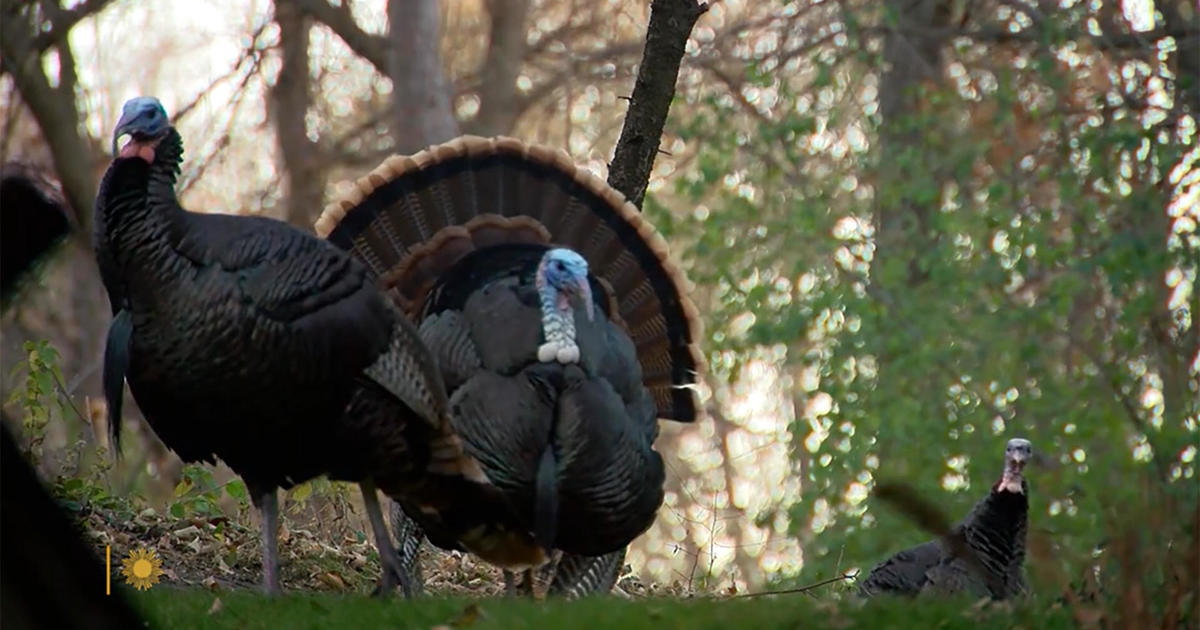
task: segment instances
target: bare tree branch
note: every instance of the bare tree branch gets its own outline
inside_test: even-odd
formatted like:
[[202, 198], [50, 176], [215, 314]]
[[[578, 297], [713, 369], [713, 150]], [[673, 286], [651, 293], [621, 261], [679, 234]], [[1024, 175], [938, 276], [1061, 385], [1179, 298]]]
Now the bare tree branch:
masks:
[[347, 3], [343, 2], [338, 6], [333, 6], [325, 0], [277, 0], [276, 5], [285, 4], [296, 5], [306, 14], [326, 26], [345, 42], [350, 49], [373, 65], [380, 74], [388, 76], [388, 41], [386, 37], [366, 32], [358, 25], [350, 11]]
[[627, 114], [610, 168], [608, 182], [640, 208], [658, 150], [671, 102], [675, 93], [675, 87], [686, 43], [697, 20], [708, 8], [707, 3], [698, 3], [694, 0], [652, 0], [645, 48]]
[[99, 12], [111, 4], [114, 0], [87, 0], [68, 10], [62, 10], [57, 3], [47, 3], [42, 5], [51, 10], [49, 17], [50, 23], [49, 29], [44, 31], [33, 40], [32, 49], [40, 53], [52, 47], [66, 42], [67, 35], [73, 27], [81, 21]]

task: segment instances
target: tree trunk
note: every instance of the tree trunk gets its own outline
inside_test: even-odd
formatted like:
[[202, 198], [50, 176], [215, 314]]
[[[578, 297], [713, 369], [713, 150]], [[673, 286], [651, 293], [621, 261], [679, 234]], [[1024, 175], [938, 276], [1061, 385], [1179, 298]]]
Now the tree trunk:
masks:
[[[940, 83], [942, 75], [941, 51], [945, 43], [945, 33], [949, 25], [952, 3], [948, 0], [887, 0], [884, 11], [896, 20], [884, 40], [884, 60], [889, 66], [881, 78], [879, 96], [882, 130], [879, 144], [881, 171], [880, 186], [885, 187], [904, 178], [904, 174], [889, 168], [899, 161], [891, 157], [904, 152], [907, 148], [921, 145], [920, 135], [911, 131], [900, 131], [900, 121], [915, 110], [919, 97], [915, 89], [925, 82]], [[905, 228], [906, 222], [915, 221], [918, 227], [925, 225], [927, 209], [905, 197], [893, 207], [877, 207], [878, 256], [892, 255], [911, 236]], [[909, 286], [921, 283], [922, 275], [913, 258], [909, 268]]]
[[511, 131], [520, 110], [516, 84], [526, 48], [526, 21], [530, 4], [529, 0], [489, 0], [487, 4], [491, 16], [490, 35], [487, 56], [480, 73], [481, 85], [479, 90], [480, 106], [479, 113], [467, 126], [467, 132], [487, 136], [507, 134]]
[[275, 20], [280, 29], [281, 65], [277, 80], [270, 93], [280, 157], [286, 177], [283, 218], [304, 229], [309, 229], [322, 209], [326, 176], [324, 166], [321, 162], [318, 144], [308, 137], [306, 120], [312, 99], [309, 62], [309, 45], [311, 22], [295, 4], [280, 1], [275, 8]]
[[390, 0], [388, 6], [390, 30], [388, 59], [390, 77], [393, 83], [393, 119], [391, 127], [397, 153], [413, 153], [433, 144], [447, 141], [458, 135], [458, 127], [453, 112], [449, 88], [439, 50], [441, 30], [440, 8], [437, 0]]

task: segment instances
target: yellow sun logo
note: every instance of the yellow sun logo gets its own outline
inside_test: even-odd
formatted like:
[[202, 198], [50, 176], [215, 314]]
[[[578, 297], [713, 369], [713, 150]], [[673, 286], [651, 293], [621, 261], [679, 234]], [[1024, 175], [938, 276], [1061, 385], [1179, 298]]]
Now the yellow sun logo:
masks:
[[128, 557], [122, 560], [122, 573], [126, 579], [126, 583], [131, 585], [140, 590], [146, 590], [159, 582], [159, 577], [163, 574], [161, 558], [157, 556], [154, 550], [148, 550], [143, 547], [130, 552]]

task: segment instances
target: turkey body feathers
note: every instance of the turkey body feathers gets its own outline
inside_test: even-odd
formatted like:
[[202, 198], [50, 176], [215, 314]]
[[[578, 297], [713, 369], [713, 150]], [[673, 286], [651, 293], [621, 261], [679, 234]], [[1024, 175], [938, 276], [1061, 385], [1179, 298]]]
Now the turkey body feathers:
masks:
[[[223, 459], [256, 487], [286, 487], [322, 473], [329, 461], [327, 445], [344, 440], [333, 421], [349, 401], [355, 378], [386, 349], [398, 317], [374, 287], [361, 266], [335, 248], [279, 222], [264, 219], [190, 213], [173, 203], [155, 185], [149, 165], [139, 158], [117, 159], [103, 182], [101, 200], [113, 188], [120, 190], [104, 213], [105, 234], [97, 246], [122, 273], [120, 282], [107, 286], [133, 328], [129, 343], [127, 380], [136, 399], [159, 436], [187, 461]], [[119, 357], [105, 363], [119, 366]]]
[[955, 554], [943, 540], [931, 541], [897, 553], [874, 568], [859, 587], [860, 594], [867, 596], [887, 593], [906, 595], [915, 595], [922, 592], [955, 593], [966, 592], [974, 595], [1005, 599], [1023, 592], [1025, 588], [1023, 575], [1024, 549], [1028, 518], [1027, 492], [1019, 493], [994, 490], [974, 507], [966, 518], [948, 534], [963, 540], [973, 557], [967, 558]]
[[[629, 339], [606, 318], [575, 317], [581, 356], [579, 364], [542, 363], [536, 358], [541, 322], [533, 276], [546, 246], [518, 244], [488, 247], [468, 254], [441, 278], [427, 301], [421, 336], [434, 351], [454, 354], [438, 362], [451, 368], [445, 379], [451, 386], [452, 423], [465, 440], [467, 452], [481, 463], [489, 478], [512, 495], [518, 513], [549, 517], [550, 510], [557, 516], [555, 525], [524, 519], [518, 525], [534, 531], [557, 531], [554, 547], [572, 553], [598, 555], [619, 549], [650, 526], [663, 497], [664, 468], [660, 455], [651, 448], [658, 431], [653, 402], [639, 380], [640, 368]], [[551, 510], [546, 492], [552, 489], [558, 494]], [[553, 471], [546, 470], [548, 450]], [[555, 481], [545, 478], [553, 472]]]
[[[116, 159], [103, 180], [97, 203], [96, 252], [116, 314], [106, 371], [111, 368], [110, 386], [119, 381], [122, 366], [134, 396], [158, 436], [186, 461], [224, 460], [259, 492], [292, 485], [321, 474], [352, 481], [371, 476], [387, 492], [422, 491], [418, 504], [445, 501], [433, 490], [441, 484], [488, 485], [477, 465], [466, 458], [449, 424], [446, 394], [429, 352], [420, 344], [416, 328], [380, 293], [366, 269], [342, 250], [283, 223], [268, 219], [187, 212], [175, 200], [173, 186], [183, 148], [178, 134], [172, 128], [158, 146], [153, 165], [138, 157]], [[423, 473], [446, 477], [440, 480], [427, 479]], [[129, 341], [121, 344], [127, 325]], [[121, 389], [105, 387], [110, 396]]]

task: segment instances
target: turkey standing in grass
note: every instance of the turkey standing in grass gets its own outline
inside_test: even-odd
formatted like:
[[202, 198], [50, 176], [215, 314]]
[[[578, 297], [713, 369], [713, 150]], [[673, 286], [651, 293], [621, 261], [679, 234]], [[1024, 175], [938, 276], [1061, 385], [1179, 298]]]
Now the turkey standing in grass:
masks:
[[278, 592], [277, 491], [322, 474], [360, 484], [384, 568], [383, 593], [404, 577], [379, 508], [376, 487], [434, 515], [461, 499], [470, 509], [504, 513], [504, 496], [486, 480], [476, 462], [465, 455], [449, 423], [446, 394], [431, 356], [420, 342], [416, 330], [380, 292], [363, 266], [342, 250], [279, 221], [264, 218], [188, 212], [178, 204], [174, 190], [183, 144], [157, 99], [144, 96], [127, 102], [114, 134], [113, 153], [121, 136], [130, 136], [105, 175], [96, 204], [95, 241], [97, 259], [114, 314], [105, 354], [104, 379], [114, 446], [119, 449], [120, 403], [125, 380], [151, 427], [185, 461], [224, 461], [243, 478], [262, 517], [264, 582], [268, 592]]
[[[507, 570], [528, 569], [545, 561], [551, 549], [564, 553], [549, 590], [551, 594], [610, 589], [627, 545], [651, 525], [663, 500], [664, 463], [653, 447], [660, 418], [691, 423], [697, 414], [693, 385], [701, 366], [699, 318], [681, 270], [669, 260], [666, 243], [620, 193], [575, 164], [564, 153], [506, 138], [487, 139], [467, 136], [408, 157], [394, 156], [355, 185], [346, 198], [329, 206], [317, 222], [316, 232], [361, 260], [419, 328], [423, 340], [436, 357], [450, 398], [454, 428], [490, 479], [507, 493], [519, 516], [516, 522], [433, 519], [403, 500], [398, 529], [428, 537], [437, 547], [468, 550]], [[406, 562], [412, 564], [417, 544], [404, 544]]]
[[871, 596], [882, 593], [913, 595], [926, 591], [945, 593], [967, 592], [996, 599], [1006, 599], [1025, 591], [1023, 567], [1028, 519], [1028, 485], [1023, 476], [1024, 467], [1032, 455], [1032, 445], [1027, 439], [1015, 438], [1007, 442], [1003, 475], [990, 492], [949, 535], [965, 542], [966, 554], [954, 554], [943, 540], [933, 541], [899, 552], [873, 569], [859, 587], [860, 595]]

